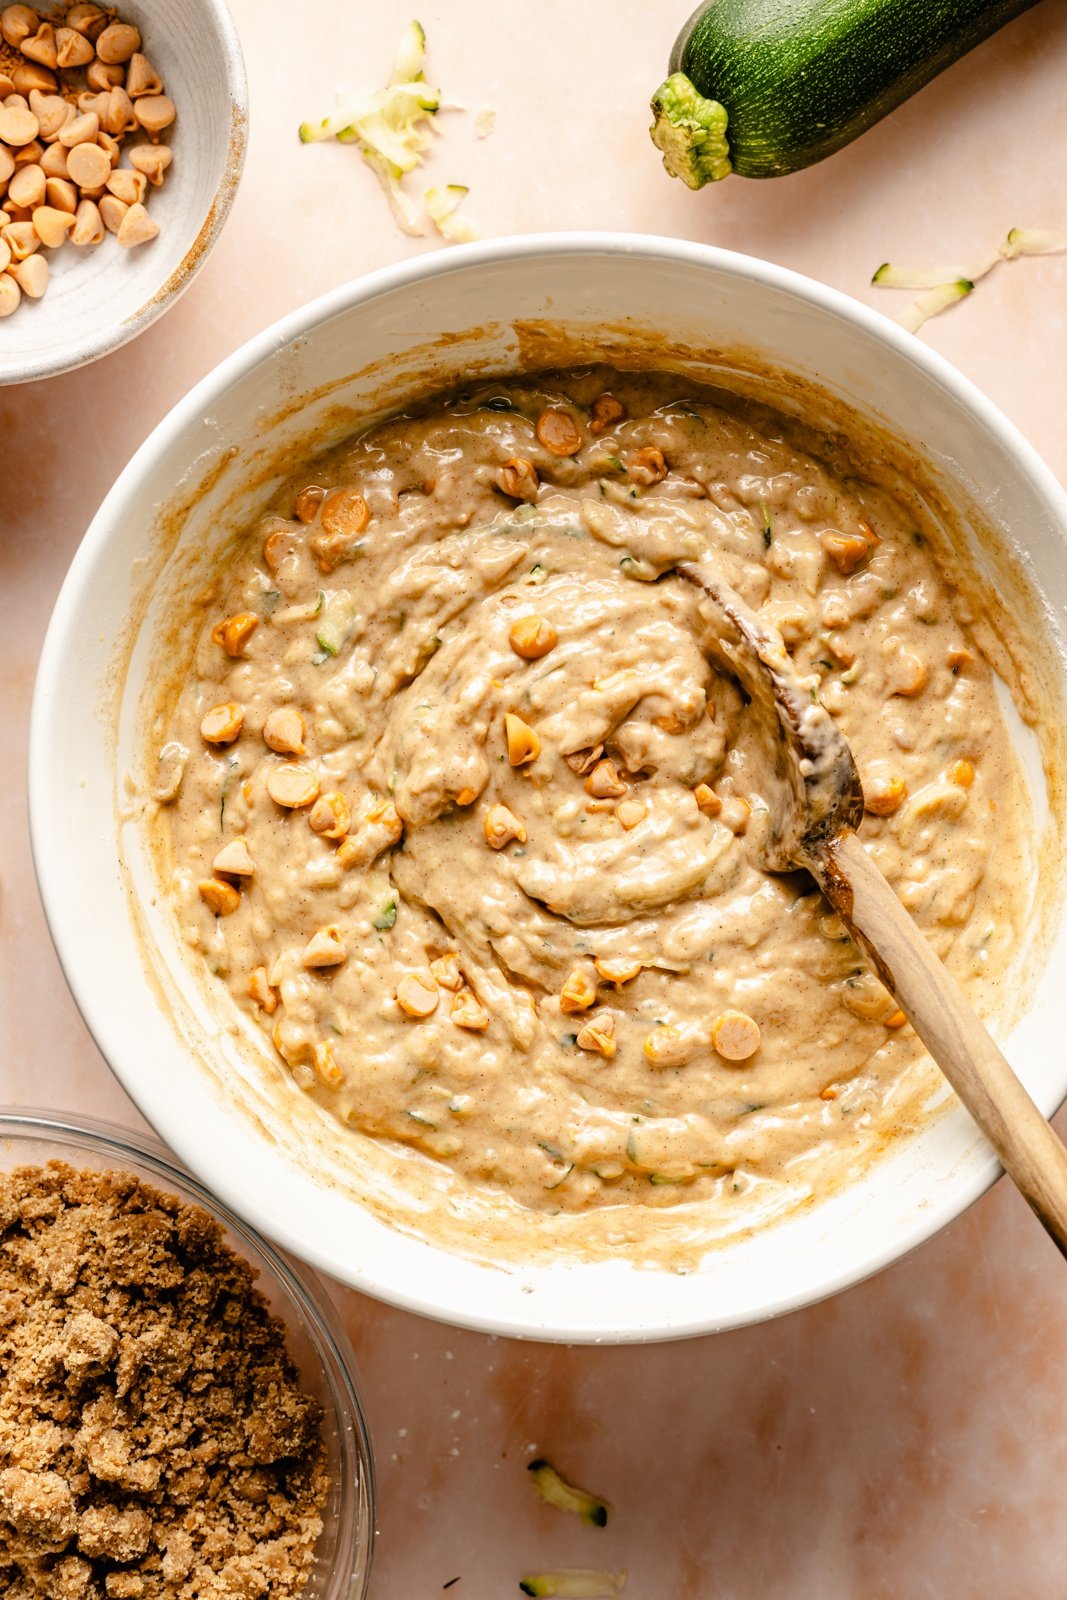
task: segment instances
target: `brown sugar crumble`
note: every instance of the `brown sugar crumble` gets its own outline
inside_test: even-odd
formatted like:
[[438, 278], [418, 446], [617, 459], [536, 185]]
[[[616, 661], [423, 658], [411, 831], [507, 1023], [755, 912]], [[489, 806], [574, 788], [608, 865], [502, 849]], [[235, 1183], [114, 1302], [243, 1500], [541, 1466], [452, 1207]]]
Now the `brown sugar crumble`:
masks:
[[0, 1593], [8, 1600], [278, 1600], [301, 1592], [313, 1567], [328, 1483], [319, 1404], [303, 1391], [285, 1346], [285, 1330], [254, 1285], [254, 1270], [225, 1244], [220, 1226], [205, 1211], [151, 1188], [130, 1173], [81, 1171], [53, 1162], [0, 1173]]

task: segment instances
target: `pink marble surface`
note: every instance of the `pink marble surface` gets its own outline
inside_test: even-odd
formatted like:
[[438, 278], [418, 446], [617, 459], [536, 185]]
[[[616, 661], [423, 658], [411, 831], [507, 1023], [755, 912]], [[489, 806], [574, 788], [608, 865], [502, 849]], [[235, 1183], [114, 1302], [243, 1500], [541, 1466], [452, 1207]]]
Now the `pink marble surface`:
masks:
[[[572, 1350], [521, 1345], [447, 1329], [336, 1290], [359, 1357], [378, 1463], [380, 1539], [372, 1591], [377, 1600], [415, 1600], [447, 1591], [457, 1600], [515, 1595], [522, 1571], [563, 1564], [627, 1568], [632, 1600], [818, 1600], [1062, 1595], [1067, 1539], [1060, 1484], [1067, 1465], [1067, 1272], [1015, 1194], [1004, 1184], [912, 1258], [831, 1302], [761, 1327], [717, 1338], [643, 1349]], [[470, 113], [445, 118], [433, 176], [471, 184], [470, 211], [488, 234], [607, 226], [715, 242], [795, 267], [893, 312], [898, 302], [867, 287], [882, 260], [926, 263], [980, 258], [1010, 226], [1067, 226], [1064, 170], [1067, 9], [1045, 0], [851, 149], [808, 173], [762, 186], [734, 179], [696, 197], [664, 177], [645, 133], [647, 101], [690, 0], [616, 0], [610, 8], [564, 0], [440, 0], [422, 7], [434, 77], [467, 108], [498, 107], [493, 136], [476, 141]], [[296, 122], [328, 106], [338, 79], [357, 87], [378, 80], [409, 12], [405, 4], [235, 0], [253, 97], [248, 169], [224, 237], [185, 299], [135, 344], [91, 368], [29, 389], [0, 389], [0, 595], [5, 635], [0, 677], [5, 781], [0, 787], [0, 1099], [94, 1113], [132, 1124], [138, 1119], [80, 1024], [47, 937], [28, 860], [24, 772], [26, 726], [37, 654], [60, 579], [91, 515], [121, 465], [172, 403], [224, 354], [275, 317], [360, 272], [428, 247], [398, 234], [374, 182], [351, 150], [298, 145]], [[1067, 260], [1008, 266], [924, 334], [996, 400], [1067, 479]], [[604, 1533], [536, 1503], [523, 1471], [534, 1450], [614, 1500], [616, 1516]]]

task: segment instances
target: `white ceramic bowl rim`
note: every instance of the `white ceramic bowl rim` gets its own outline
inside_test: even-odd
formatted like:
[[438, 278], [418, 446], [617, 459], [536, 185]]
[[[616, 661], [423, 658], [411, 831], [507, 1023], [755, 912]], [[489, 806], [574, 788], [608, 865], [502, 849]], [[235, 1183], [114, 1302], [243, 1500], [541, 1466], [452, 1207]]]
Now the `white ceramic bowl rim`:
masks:
[[[76, 1001], [99, 1048], [151, 1122], [155, 1108], [149, 1081], [123, 1071], [123, 1040], [105, 1000], [79, 980], [79, 932], [63, 918], [64, 881], [47, 846], [48, 709], [63, 692], [64, 641], [72, 632], [95, 568], [138, 479], [239, 380], [281, 348], [348, 309], [435, 276], [464, 271], [471, 266], [558, 256], [640, 257], [700, 268], [766, 285], [860, 330], [889, 348], [973, 415], [1018, 463], [1061, 527], [1067, 529], [1067, 496], [1035, 450], [988, 398], [933, 350], [877, 312], [835, 290], [777, 265], [714, 247], [650, 235], [590, 232], [530, 235], [480, 242], [389, 266], [338, 288], [283, 318], [227, 357], [169, 412], [135, 454], [107, 496], [76, 553], [53, 611], [35, 689], [29, 757], [31, 838], [38, 881], [53, 940]], [[197, 1144], [195, 1128], [167, 1129], [183, 1162], [204, 1175], [229, 1205], [284, 1246], [358, 1288], [411, 1311], [486, 1331], [519, 1337], [620, 1342], [689, 1336], [754, 1320], [752, 1313], [710, 1315], [695, 1297], [690, 1315], [658, 1326], [581, 1328], [508, 1314], [455, 1295], [446, 1305], [441, 1294], [426, 1295], [418, 1284], [352, 1270], [339, 1251], [306, 1236], [281, 1207], [269, 1213], [240, 1190], [223, 1152], [207, 1152]], [[908, 1224], [825, 1267], [805, 1293], [768, 1284], [759, 1315], [771, 1317], [828, 1296], [862, 1280], [923, 1243], [978, 1199], [1002, 1172], [991, 1149], [969, 1162], [967, 1171], [916, 1208]], [[1049, 1116], [1067, 1092], [1067, 1061], [1062, 1082], [1034, 1095]]]

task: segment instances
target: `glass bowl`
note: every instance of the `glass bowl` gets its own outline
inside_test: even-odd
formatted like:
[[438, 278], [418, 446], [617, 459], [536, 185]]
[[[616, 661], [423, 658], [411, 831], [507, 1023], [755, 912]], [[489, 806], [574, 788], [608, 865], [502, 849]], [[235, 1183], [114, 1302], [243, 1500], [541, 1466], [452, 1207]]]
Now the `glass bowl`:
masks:
[[330, 1487], [314, 1566], [300, 1600], [361, 1600], [366, 1595], [372, 1559], [375, 1491], [371, 1447], [354, 1376], [354, 1358], [343, 1327], [319, 1277], [291, 1260], [242, 1222], [178, 1165], [154, 1138], [91, 1119], [68, 1120], [62, 1113], [21, 1109], [0, 1111], [0, 1172], [59, 1159], [78, 1169], [125, 1171], [206, 1211], [222, 1226], [227, 1245], [251, 1264], [257, 1274], [257, 1286], [275, 1315], [285, 1323], [287, 1347], [305, 1389], [321, 1403]]

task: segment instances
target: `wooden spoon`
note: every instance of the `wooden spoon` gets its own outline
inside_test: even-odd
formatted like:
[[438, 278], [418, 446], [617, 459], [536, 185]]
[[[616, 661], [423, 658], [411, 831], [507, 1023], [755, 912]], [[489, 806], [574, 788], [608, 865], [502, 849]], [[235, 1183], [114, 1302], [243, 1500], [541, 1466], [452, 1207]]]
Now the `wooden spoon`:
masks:
[[709, 627], [704, 647], [742, 685], [775, 758], [769, 796], [771, 826], [763, 856], [770, 871], [809, 870], [829, 902], [868, 952], [873, 965], [958, 1096], [994, 1148], [1009, 1175], [1062, 1252], [1067, 1256], [1067, 1152], [970, 1006], [959, 986], [927, 943], [856, 834], [864, 809], [862, 787], [850, 748], [828, 712], [812, 699], [777, 633], [767, 628], [733, 591], [705, 568], [684, 562], [673, 570], [701, 590], [700, 614]]

